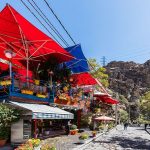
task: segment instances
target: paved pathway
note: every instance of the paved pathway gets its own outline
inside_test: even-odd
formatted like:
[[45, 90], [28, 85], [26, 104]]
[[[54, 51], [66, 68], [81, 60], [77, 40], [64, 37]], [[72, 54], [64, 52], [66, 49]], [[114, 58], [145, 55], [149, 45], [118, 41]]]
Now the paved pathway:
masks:
[[[56, 143], [57, 150], [150, 150], [150, 128], [146, 131], [145, 132], [144, 127], [128, 127], [127, 131], [124, 131], [122, 126], [117, 126], [117, 129], [114, 129], [109, 132], [109, 133], [101, 135], [94, 140], [87, 144], [83, 145], [79, 145], [77, 144], [79, 140], [78, 141], [78, 136], [70, 136], [72, 135], [62, 137], [52, 138], [52, 142], [49, 138], [48, 142], [47, 140], [44, 141], [50, 143], [54, 142], [53, 143], [57, 142]], [[10, 147], [6, 147], [4, 148], [0, 148], [0, 150], [12, 150], [8, 148]]]
[[142, 128], [144, 127], [128, 127], [127, 131], [124, 131], [122, 126], [118, 126], [117, 129], [112, 130], [110, 133], [106, 134], [103, 135], [99, 137], [94, 141], [84, 146], [84, 148], [79, 149], [82, 150], [150, 150], [150, 132], [149, 134], [150, 129], [147, 130], [147, 132]]

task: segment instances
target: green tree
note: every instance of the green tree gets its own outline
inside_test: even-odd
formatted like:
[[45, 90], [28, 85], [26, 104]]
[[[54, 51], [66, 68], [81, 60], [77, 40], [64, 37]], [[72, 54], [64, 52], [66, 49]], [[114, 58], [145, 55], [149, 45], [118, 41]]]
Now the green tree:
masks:
[[122, 109], [119, 110], [120, 122], [126, 122], [128, 119], [128, 115], [127, 111], [126, 111]]
[[5, 127], [10, 127], [11, 123], [17, 121], [20, 117], [20, 111], [16, 109], [11, 108], [9, 107], [5, 104], [0, 103], [0, 128]]
[[96, 60], [96, 59], [89, 58], [91, 59], [88, 60], [90, 65], [91, 65], [91, 73], [93, 77], [98, 79], [102, 84], [104, 87], [108, 87], [109, 83], [108, 85], [108, 75], [106, 73], [106, 69], [100, 66]]
[[146, 119], [146, 118], [149, 119], [150, 119], [150, 91], [146, 92], [140, 99], [140, 111], [142, 116]]
[[19, 120], [20, 116], [20, 112], [21, 113], [19, 110], [8, 107], [8, 105], [1, 103], [0, 104], [0, 139], [7, 139], [9, 138], [10, 128], [11, 123], [16, 121]]

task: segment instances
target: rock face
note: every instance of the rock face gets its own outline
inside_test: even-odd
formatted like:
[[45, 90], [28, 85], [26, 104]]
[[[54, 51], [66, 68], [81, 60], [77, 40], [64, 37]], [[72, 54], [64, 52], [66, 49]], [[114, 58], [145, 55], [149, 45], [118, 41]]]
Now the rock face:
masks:
[[125, 96], [132, 105], [133, 103], [135, 107], [131, 109], [135, 111], [131, 112], [134, 114], [132, 115], [138, 115], [133, 113], [135, 112], [135, 113], [139, 111], [137, 106], [136, 108], [137, 103], [138, 105], [139, 97], [149, 89], [150, 89], [150, 59], [143, 64], [138, 64], [134, 62], [113, 61], [109, 63], [106, 67], [109, 78], [110, 89], [121, 94]]

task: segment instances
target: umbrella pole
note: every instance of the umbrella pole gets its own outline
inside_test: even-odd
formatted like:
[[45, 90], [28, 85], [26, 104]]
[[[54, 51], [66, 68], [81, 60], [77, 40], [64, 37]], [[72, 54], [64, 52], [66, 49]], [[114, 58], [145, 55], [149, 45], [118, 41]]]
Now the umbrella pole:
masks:
[[27, 73], [26, 71], [27, 75], [26, 73], [27, 77], [27, 87], [29, 82], [28, 76], [29, 78], [29, 59], [27, 57]]

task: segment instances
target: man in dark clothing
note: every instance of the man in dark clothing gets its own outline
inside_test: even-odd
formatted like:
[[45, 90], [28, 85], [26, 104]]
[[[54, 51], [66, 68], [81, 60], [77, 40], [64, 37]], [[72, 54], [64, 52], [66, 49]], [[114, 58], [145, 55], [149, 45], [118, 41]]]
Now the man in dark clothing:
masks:
[[69, 135], [70, 131], [71, 120], [69, 120], [66, 125], [66, 134]]
[[70, 131], [70, 128], [68, 124], [67, 124], [65, 128], [66, 130], [66, 135], [69, 135]]
[[129, 123], [124, 123], [124, 130], [127, 130], [128, 124]]
[[145, 131], [147, 128], [148, 124], [145, 124]]

